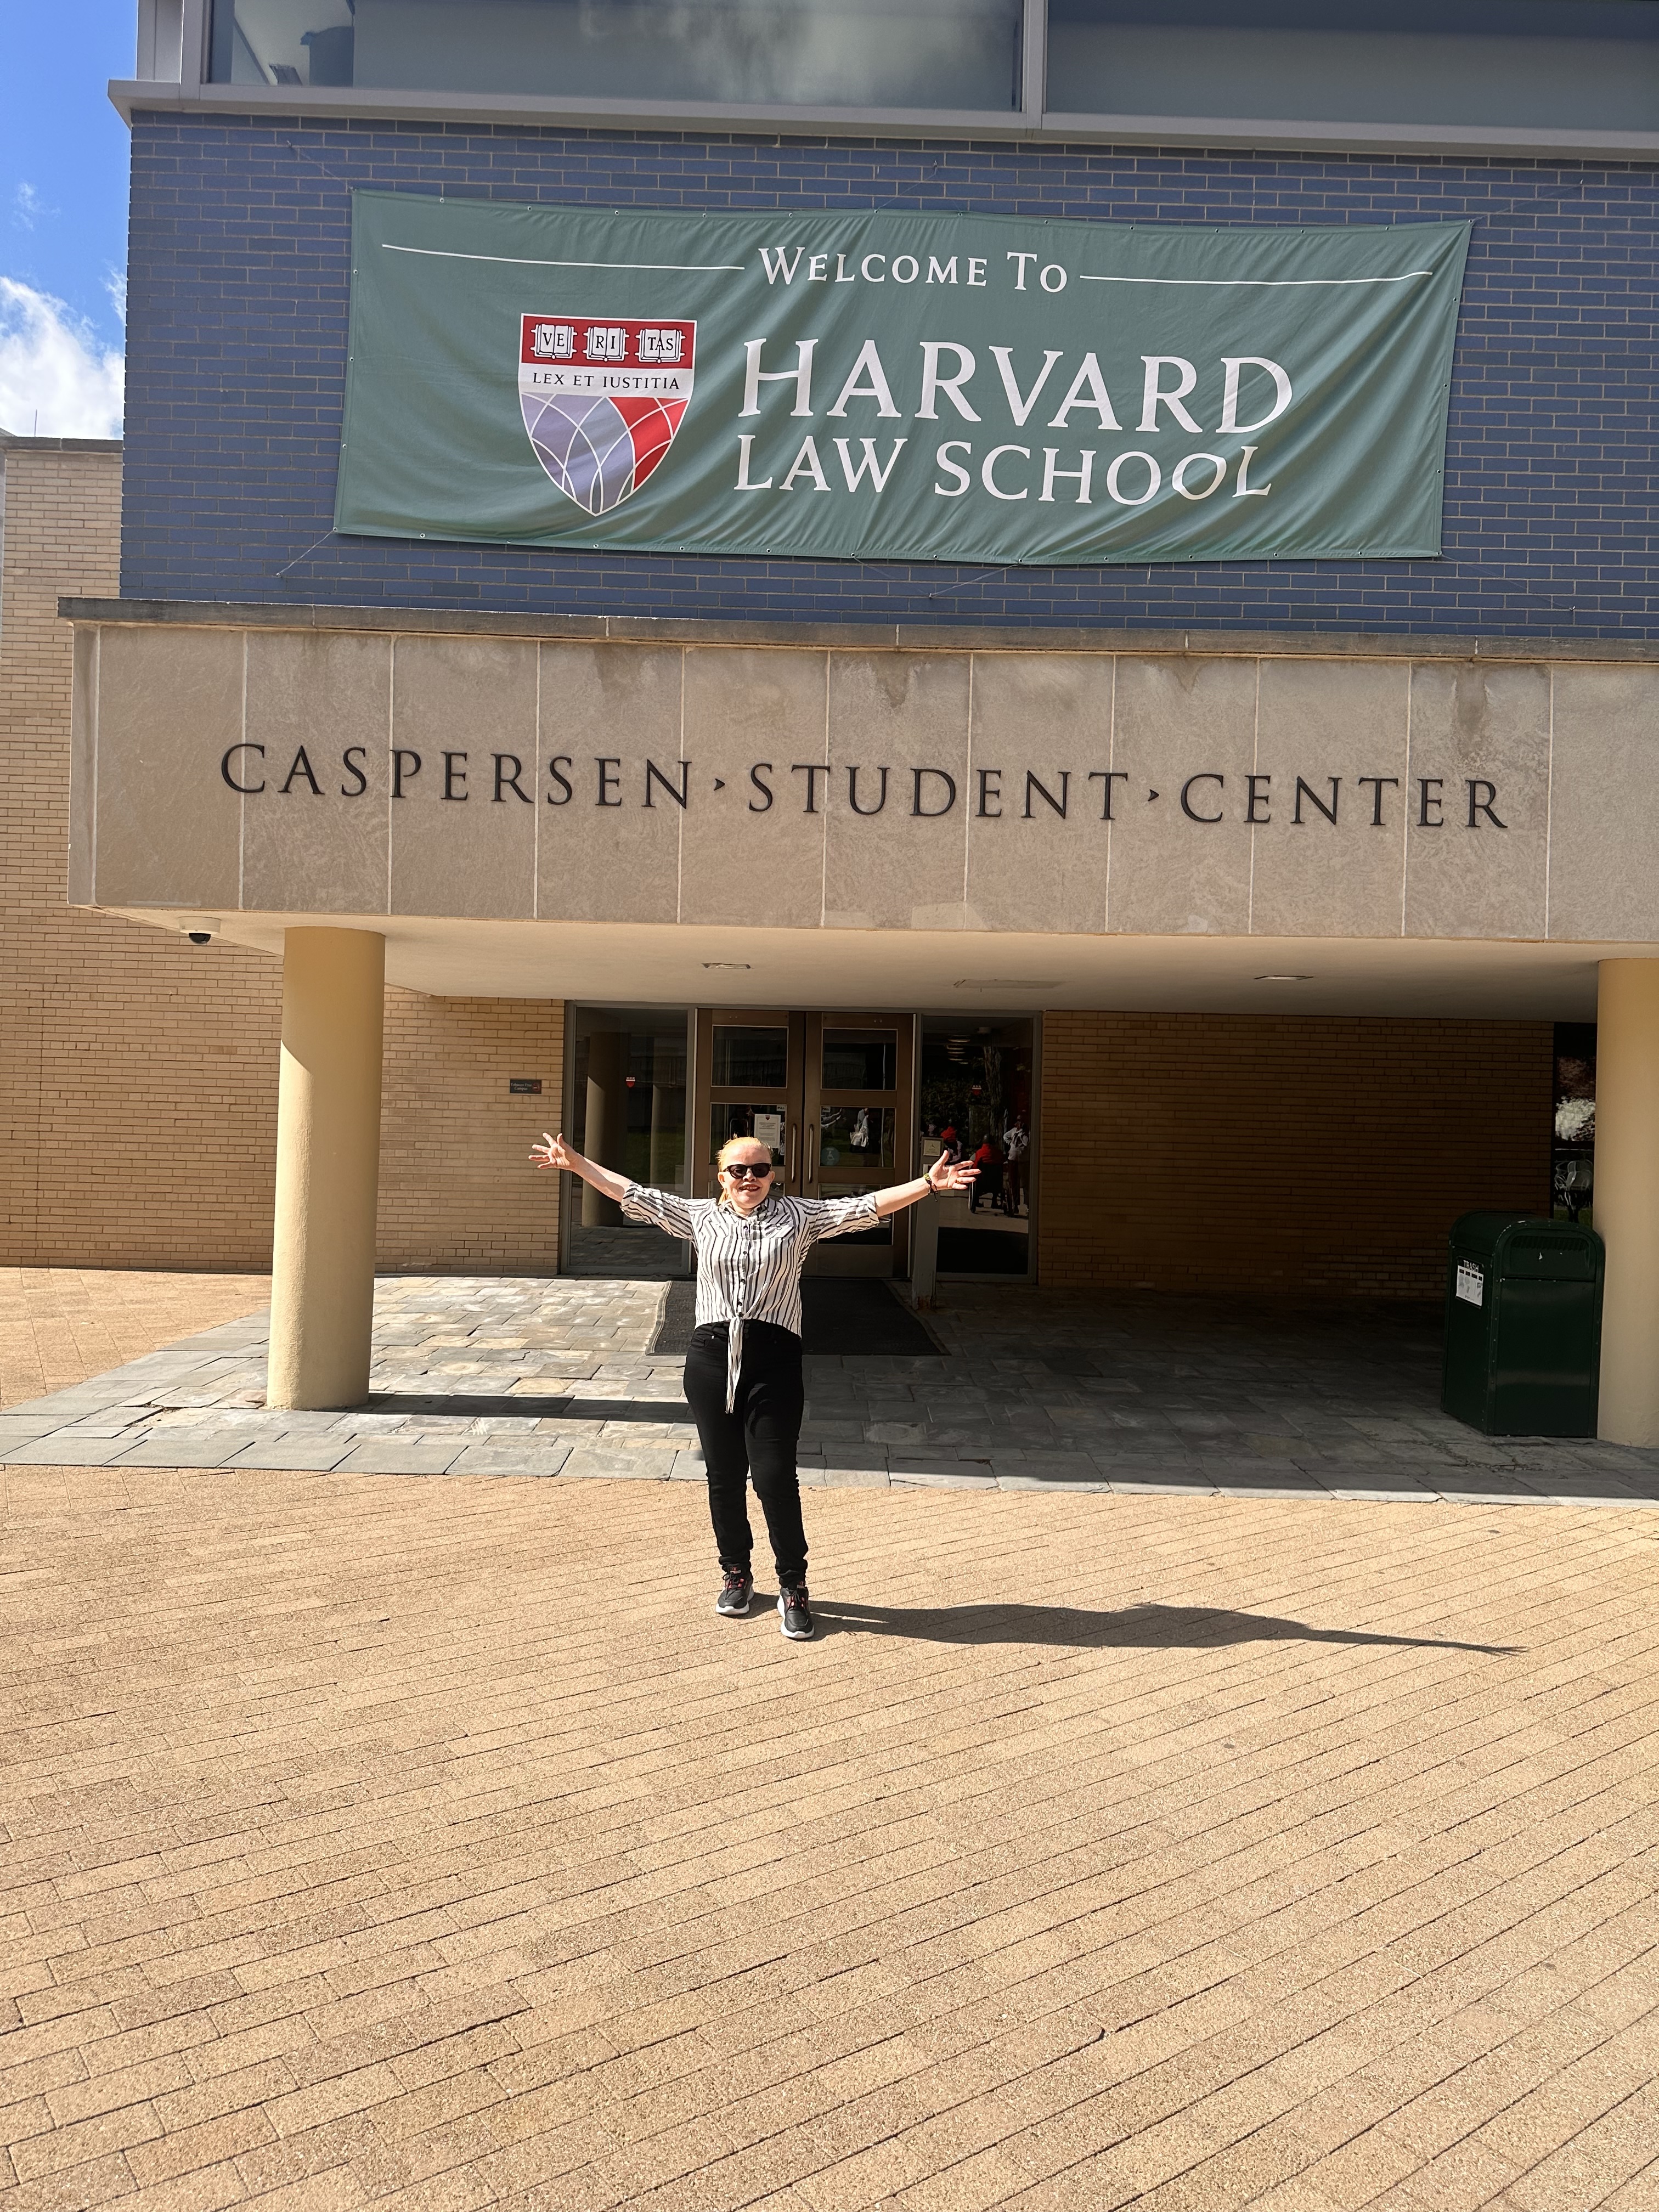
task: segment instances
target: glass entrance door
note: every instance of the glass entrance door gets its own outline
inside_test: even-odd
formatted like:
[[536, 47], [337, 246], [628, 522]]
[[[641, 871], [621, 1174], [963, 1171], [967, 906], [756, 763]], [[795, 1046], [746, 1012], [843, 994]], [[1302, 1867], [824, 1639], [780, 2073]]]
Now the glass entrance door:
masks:
[[715, 1164], [720, 1147], [732, 1136], [752, 1137], [771, 1147], [776, 1190], [801, 1194], [802, 1102], [805, 1082], [805, 1015], [786, 1012], [700, 1009], [696, 1016], [696, 1085], [693, 1119], [698, 1146], [694, 1188], [698, 1195], [718, 1196]]
[[1036, 1033], [1031, 1018], [957, 1014], [924, 1018], [919, 1096], [923, 1168], [945, 1150], [978, 1164], [979, 1178], [970, 1192], [939, 1200], [937, 1266], [940, 1275], [1030, 1279], [1037, 1157]]
[[[696, 1013], [696, 1090], [691, 1121], [698, 1149], [693, 1186], [700, 1195], [716, 1195], [715, 1158], [720, 1146], [733, 1134], [756, 1138], [772, 1148], [778, 1190], [815, 1199], [854, 1195], [907, 1180], [916, 1172], [914, 1092], [915, 1020], [908, 1015], [702, 1009]], [[808, 1264], [811, 1273], [886, 1275], [908, 1269], [908, 1220], [904, 1216], [817, 1248]]]
[[[681, 1193], [692, 1190], [687, 1170], [692, 1157], [687, 1140], [689, 1025], [684, 1008], [578, 1006], [570, 1010], [570, 1094], [562, 1125], [578, 1151], [634, 1180]], [[690, 1273], [690, 1245], [623, 1219], [618, 1205], [572, 1177], [563, 1177], [565, 1267], [571, 1273], [654, 1280]]]
[[[915, 1021], [910, 1016], [829, 1013], [805, 1017], [804, 1127], [809, 1158], [803, 1176], [803, 1194], [825, 1199], [857, 1195], [908, 1180], [915, 1174], [912, 1099]], [[809, 1273], [885, 1276], [908, 1273], [908, 1213], [817, 1247], [808, 1264]]]

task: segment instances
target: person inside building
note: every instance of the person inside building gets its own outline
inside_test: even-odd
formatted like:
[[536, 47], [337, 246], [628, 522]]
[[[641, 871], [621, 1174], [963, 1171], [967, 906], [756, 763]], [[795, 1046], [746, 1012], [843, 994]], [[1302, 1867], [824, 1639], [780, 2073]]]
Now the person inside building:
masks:
[[1021, 1210], [1030, 1140], [1024, 1112], [1015, 1112], [1003, 1136], [1004, 1163], [1003, 1201], [1005, 1213], [1017, 1218]]
[[750, 1136], [731, 1137], [718, 1153], [719, 1198], [703, 1200], [639, 1184], [580, 1155], [561, 1136], [545, 1135], [530, 1156], [538, 1167], [570, 1171], [620, 1206], [624, 1216], [695, 1243], [697, 1261], [696, 1322], [684, 1369], [684, 1389], [697, 1426], [707, 1468], [710, 1513], [723, 1579], [715, 1609], [726, 1618], [747, 1615], [754, 1588], [746, 1487], [751, 1478], [764, 1514], [779, 1582], [777, 1608], [784, 1638], [805, 1641], [815, 1632], [806, 1582], [807, 1548], [799, 1498], [797, 1456], [805, 1401], [802, 1367], [800, 1277], [806, 1257], [818, 1241], [867, 1228], [919, 1202], [927, 1194], [969, 1189], [977, 1170], [942, 1156], [915, 1182], [837, 1200], [813, 1200], [776, 1193], [771, 1147]]
[[977, 1212], [981, 1197], [986, 1200], [991, 1211], [1000, 1208], [1002, 1196], [1003, 1158], [995, 1137], [988, 1132], [975, 1152], [972, 1164], [978, 1177], [969, 1204], [969, 1212]]

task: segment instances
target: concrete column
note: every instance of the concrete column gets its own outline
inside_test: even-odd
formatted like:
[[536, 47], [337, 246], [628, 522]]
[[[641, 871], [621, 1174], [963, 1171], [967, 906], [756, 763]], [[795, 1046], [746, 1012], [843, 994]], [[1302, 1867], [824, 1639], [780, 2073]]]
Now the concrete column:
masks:
[[[600, 1031], [588, 1040], [586, 1122], [583, 1149], [586, 1157], [600, 1165], [620, 1170], [624, 1163], [626, 1122], [626, 1039], [620, 1031]], [[619, 1206], [588, 1185], [582, 1184], [581, 1218], [584, 1226], [617, 1225], [623, 1218]]]
[[334, 1409], [358, 1405], [368, 1396], [373, 1310], [381, 1087], [385, 938], [375, 933], [328, 927], [297, 927], [285, 933], [270, 1343], [267, 1403], [273, 1407]]
[[1599, 970], [1595, 1141], [1593, 1218], [1607, 1249], [1601, 1369], [1599, 1432], [1603, 1438], [1626, 1444], [1659, 1445], [1659, 958], [1603, 961]]

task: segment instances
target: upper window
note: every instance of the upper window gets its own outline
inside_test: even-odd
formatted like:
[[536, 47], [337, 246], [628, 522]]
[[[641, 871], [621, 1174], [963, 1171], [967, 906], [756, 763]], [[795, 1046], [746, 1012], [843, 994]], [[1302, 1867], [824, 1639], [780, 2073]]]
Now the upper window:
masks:
[[598, 100], [645, 103], [1010, 112], [1019, 105], [1021, 0], [214, 0], [210, 76], [217, 83], [529, 94], [571, 102]]
[[1143, 118], [1254, 118], [1291, 125], [1414, 125], [1603, 131], [1659, 130], [1659, 6], [1652, 0], [1049, 0], [1047, 106], [1051, 112]]

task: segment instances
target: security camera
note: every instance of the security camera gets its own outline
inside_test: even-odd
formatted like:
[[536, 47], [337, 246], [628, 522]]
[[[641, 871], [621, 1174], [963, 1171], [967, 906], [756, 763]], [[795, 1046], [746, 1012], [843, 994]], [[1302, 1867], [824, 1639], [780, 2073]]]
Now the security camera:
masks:
[[181, 931], [193, 945], [204, 945], [213, 941], [221, 933], [222, 925], [217, 917], [194, 916], [185, 919], [180, 923]]

